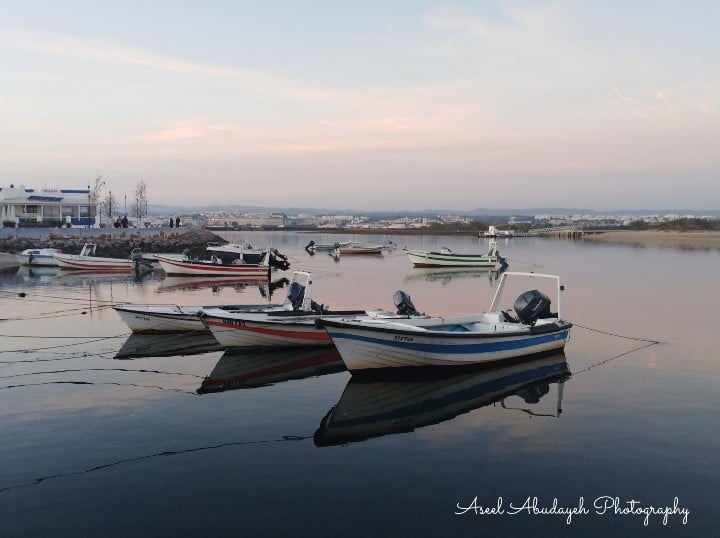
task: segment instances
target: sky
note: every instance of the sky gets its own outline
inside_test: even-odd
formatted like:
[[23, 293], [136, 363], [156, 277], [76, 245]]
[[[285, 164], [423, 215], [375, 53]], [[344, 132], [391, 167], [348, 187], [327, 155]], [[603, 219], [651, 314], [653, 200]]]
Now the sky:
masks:
[[66, 1], [0, 0], [0, 186], [83, 188], [100, 174], [117, 198], [132, 200], [138, 181], [145, 181], [150, 204], [210, 205], [221, 204], [387, 210], [564, 207], [603, 209], [683, 208], [697, 210], [720, 209], [720, 1], [486, 1], [366, 0], [362, 2], [278, 0]]

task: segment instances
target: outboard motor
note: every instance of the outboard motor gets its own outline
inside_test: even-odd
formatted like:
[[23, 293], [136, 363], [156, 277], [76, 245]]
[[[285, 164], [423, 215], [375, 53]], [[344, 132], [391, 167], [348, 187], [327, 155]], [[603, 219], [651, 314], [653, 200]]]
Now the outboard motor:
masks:
[[293, 307], [293, 311], [301, 310], [304, 297], [305, 287], [297, 282], [293, 282], [289, 288], [287, 297]]
[[514, 310], [521, 322], [530, 325], [534, 325], [538, 318], [542, 318], [551, 317], [550, 307], [551, 301], [549, 297], [537, 290], [530, 290], [520, 295], [516, 300], [514, 306]]
[[277, 249], [270, 249], [269, 265], [280, 270], [287, 270], [290, 266], [290, 262], [288, 261], [286, 256], [277, 251]]
[[397, 314], [402, 315], [415, 315], [419, 313], [415, 308], [411, 300], [410, 296], [403, 291], [398, 289], [393, 295], [393, 301], [397, 309]]

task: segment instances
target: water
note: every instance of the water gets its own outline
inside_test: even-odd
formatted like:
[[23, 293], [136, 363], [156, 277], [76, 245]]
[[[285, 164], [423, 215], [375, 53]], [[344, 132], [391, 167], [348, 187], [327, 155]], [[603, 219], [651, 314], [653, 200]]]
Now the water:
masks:
[[[712, 536], [718, 523], [718, 402], [717, 300], [720, 295], [720, 252], [631, 247], [537, 238], [515, 238], [499, 244], [513, 271], [534, 269], [563, 276], [567, 317], [576, 323], [564, 354], [499, 370], [463, 373], [448, 378], [352, 379], [332, 349], [231, 354], [215, 348], [209, 339], [173, 336], [154, 338], [132, 337], [109, 305], [123, 302], [183, 304], [255, 303], [281, 300], [285, 289], [270, 291], [254, 283], [185, 289], [183, 281], [152, 273], [137, 281], [125, 276], [0, 274], [0, 432], [0, 536], [184, 536], [188, 535], [337, 536], [555, 535], [568, 536]], [[333, 242], [342, 236], [260, 232], [226, 237], [275, 247], [289, 255], [293, 268], [313, 271], [315, 298], [333, 308], [392, 308], [392, 292], [405, 289], [419, 310], [435, 314], [469, 313], [487, 308], [496, 288], [491, 273], [429, 274], [414, 270], [400, 249], [382, 256], [333, 258], [321, 252], [312, 257], [302, 249], [308, 241]], [[445, 245], [459, 252], [484, 252], [487, 242], [469, 237], [351, 236], [357, 239], [432, 250]], [[502, 514], [456, 513], [460, 507], [496, 507], [501, 502]], [[643, 513], [648, 507], [673, 507], [676, 496], [679, 505], [663, 526], [663, 515]], [[575, 515], [532, 513], [532, 497], [538, 509], [577, 510]], [[618, 499], [618, 509], [598, 510], [605, 497]], [[508, 290], [505, 300], [511, 305], [516, 292]]]

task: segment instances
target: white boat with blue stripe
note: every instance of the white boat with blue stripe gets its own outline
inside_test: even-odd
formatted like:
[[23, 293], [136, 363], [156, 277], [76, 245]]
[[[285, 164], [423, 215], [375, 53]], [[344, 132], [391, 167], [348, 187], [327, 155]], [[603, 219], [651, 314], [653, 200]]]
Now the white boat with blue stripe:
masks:
[[[502, 274], [497, 290], [488, 311], [483, 313], [446, 317], [411, 317], [399, 319], [366, 318], [322, 319], [317, 323], [324, 327], [338, 350], [348, 370], [352, 372], [382, 368], [472, 365], [489, 363], [561, 350], [568, 340], [572, 324], [564, 319], [562, 300], [563, 287], [558, 276], [534, 273], [508, 272]], [[547, 295], [535, 289], [522, 293], [514, 303], [515, 314], [498, 308], [507, 279], [525, 277], [532, 279], [554, 279], [557, 287], [557, 313], [550, 312], [551, 300]]]

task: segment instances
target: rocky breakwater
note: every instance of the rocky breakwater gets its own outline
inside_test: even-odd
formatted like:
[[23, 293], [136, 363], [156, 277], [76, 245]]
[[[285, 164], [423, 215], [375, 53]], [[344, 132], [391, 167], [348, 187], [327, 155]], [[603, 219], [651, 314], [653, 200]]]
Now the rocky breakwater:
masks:
[[82, 234], [73, 235], [71, 230], [60, 233], [49, 231], [46, 238], [12, 237], [0, 240], [0, 251], [11, 252], [20, 252], [29, 248], [58, 248], [68, 254], [78, 254], [85, 243], [93, 243], [97, 245], [96, 255], [101, 257], [128, 258], [135, 247], [140, 249], [144, 255], [155, 253], [181, 253], [186, 249], [191, 252], [200, 253], [204, 252], [208, 242], [227, 243], [224, 239], [207, 230], [200, 228], [190, 228], [180, 231], [166, 232], [162, 230], [148, 234], [146, 229], [141, 234], [130, 229], [107, 231], [98, 228], [97, 234], [88, 234], [86, 229]]

